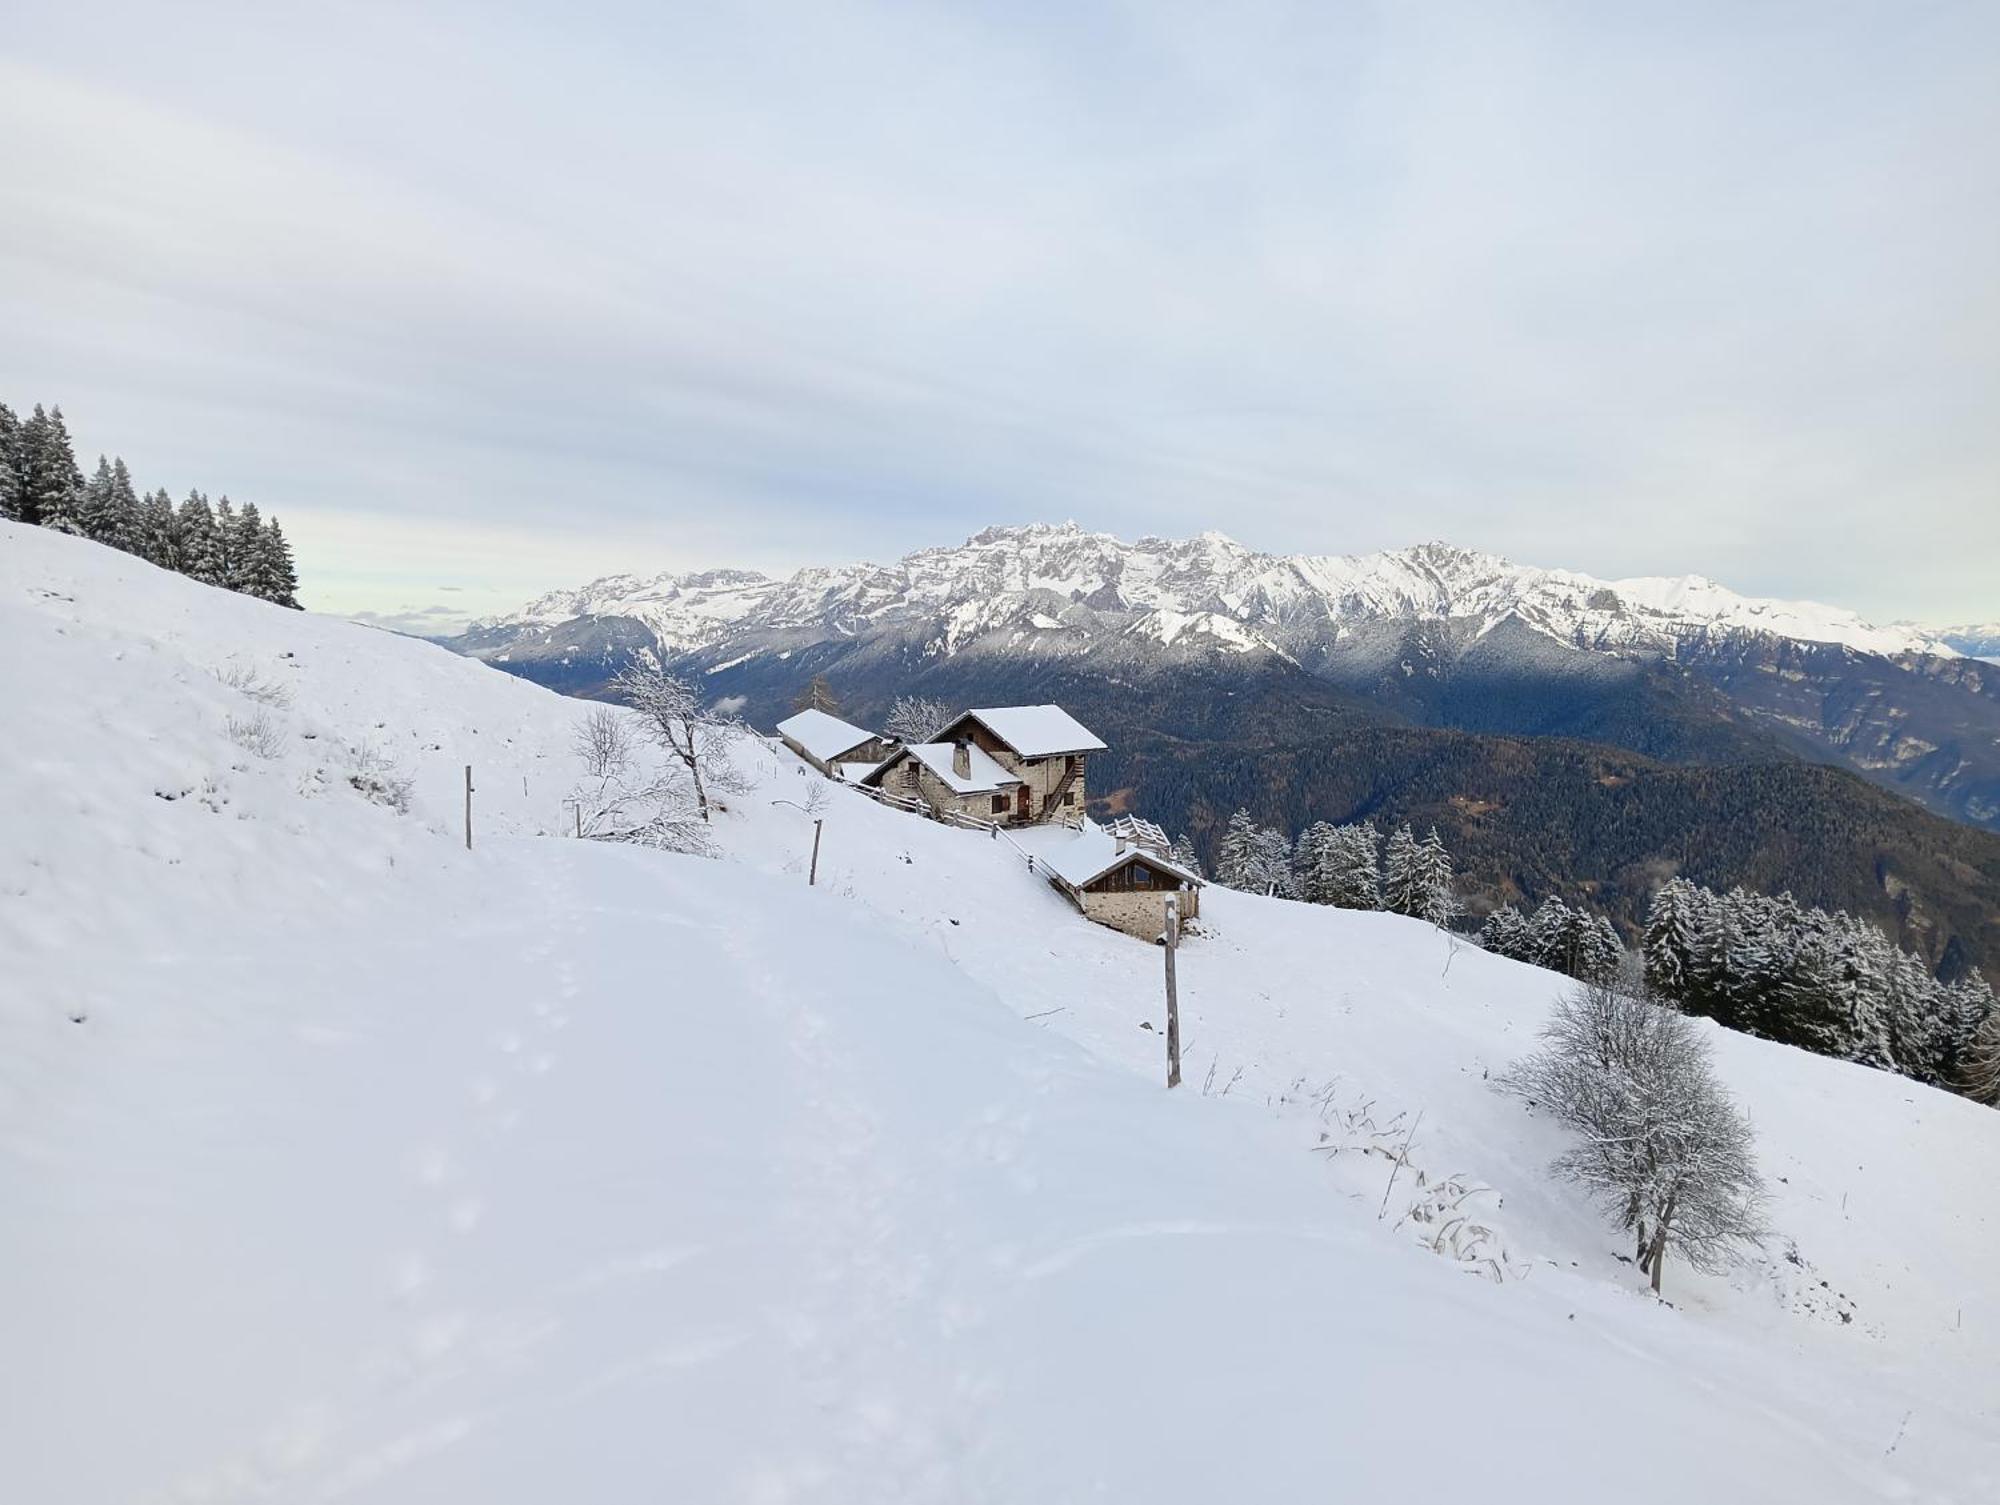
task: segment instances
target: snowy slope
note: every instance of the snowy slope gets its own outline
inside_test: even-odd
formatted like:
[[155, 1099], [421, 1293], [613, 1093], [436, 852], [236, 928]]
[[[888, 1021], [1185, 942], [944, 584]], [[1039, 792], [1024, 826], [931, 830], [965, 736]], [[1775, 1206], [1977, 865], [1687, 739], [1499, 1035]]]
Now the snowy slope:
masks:
[[622, 574], [542, 597], [519, 611], [477, 624], [472, 642], [596, 615], [643, 621], [672, 652], [755, 645], [774, 634], [853, 635], [868, 626], [918, 627], [946, 654], [995, 630], [1051, 631], [1086, 627], [1107, 614], [1166, 648], [1194, 636], [1223, 651], [1295, 651], [1300, 638], [1367, 623], [1460, 623], [1477, 636], [1512, 621], [1566, 645], [1606, 650], [1669, 651], [1683, 636], [1748, 632], [1879, 653], [1954, 653], [1941, 636], [1907, 624], [1878, 627], [1839, 607], [1745, 597], [1698, 576], [1605, 581], [1571, 571], [1517, 565], [1500, 557], [1437, 543], [1356, 557], [1259, 554], [1214, 531], [1183, 540], [1144, 538], [1133, 544], [1067, 524], [988, 529], [956, 547], [923, 549], [891, 565], [806, 569], [782, 581], [739, 570], [645, 578]]
[[[759, 788], [718, 817], [721, 863], [557, 839], [575, 705], [423, 644], [262, 606], [41, 531], [0, 528], [9, 754], [0, 764], [0, 1221], [1, 1499], [434, 1501], [1275, 1499], [1446, 1500], [1989, 1500], [2000, 1490], [2000, 1279], [1991, 1256], [2000, 1116], [1893, 1078], [1718, 1034], [1719, 1063], [1759, 1123], [1781, 1237], [1766, 1262], [1729, 1280], [1669, 1272], [1670, 1308], [1647, 1299], [1598, 1220], [1542, 1171], [1559, 1139], [1484, 1080], [1529, 1041], [1557, 981], [1392, 917], [1341, 914], [1213, 891], [1181, 963], [1191, 1082], [1161, 1089], [1157, 951], [1079, 921], [1001, 842], [921, 823], [824, 784], [763, 742], [739, 752]], [[1424, 1207], [1454, 1174], [1492, 1189], [1464, 1200], [1485, 1235], [1437, 1255]], [[415, 778], [408, 816], [365, 798], [344, 776], [369, 741]], [[788, 800], [827, 790], [820, 887], [803, 883], [809, 827]], [[261, 705], [214, 677], [230, 664], [289, 690], [289, 705]], [[469, 854], [457, 829], [463, 763], [475, 763], [480, 839]], [[240, 746], [245, 710], [268, 715], [267, 758]]]

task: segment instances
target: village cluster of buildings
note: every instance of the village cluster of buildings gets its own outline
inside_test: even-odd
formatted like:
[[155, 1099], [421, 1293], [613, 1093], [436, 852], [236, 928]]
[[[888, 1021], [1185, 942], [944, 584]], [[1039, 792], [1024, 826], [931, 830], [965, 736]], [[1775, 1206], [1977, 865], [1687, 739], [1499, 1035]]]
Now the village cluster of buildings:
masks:
[[955, 824], [1005, 831], [1037, 871], [1089, 918], [1149, 941], [1161, 935], [1166, 897], [1175, 897], [1183, 919], [1198, 915], [1201, 878], [1174, 861], [1163, 829], [1129, 815], [1100, 826], [1085, 814], [1088, 757], [1107, 745], [1057, 704], [975, 708], [961, 713], [924, 743], [910, 743], [856, 726], [820, 709], [805, 709], [778, 724], [784, 744], [817, 770], [898, 805]]

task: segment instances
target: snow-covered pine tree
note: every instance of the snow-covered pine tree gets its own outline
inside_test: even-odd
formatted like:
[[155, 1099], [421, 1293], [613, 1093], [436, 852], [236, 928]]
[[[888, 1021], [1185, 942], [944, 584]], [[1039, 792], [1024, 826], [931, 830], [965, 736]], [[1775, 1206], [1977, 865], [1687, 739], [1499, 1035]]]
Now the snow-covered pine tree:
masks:
[[1489, 913], [1481, 927], [1477, 940], [1482, 948], [1496, 955], [1518, 960], [1528, 960], [1529, 934], [1527, 919], [1513, 905], [1504, 905]]
[[84, 537], [124, 549], [130, 535], [133, 521], [129, 507], [129, 476], [125, 495], [121, 496], [118, 483], [109, 460], [101, 454], [95, 471], [84, 484], [77, 509], [77, 518]]
[[264, 598], [280, 606], [296, 610], [302, 609], [297, 599], [298, 578], [293, 554], [277, 519], [274, 515], [265, 525], [260, 544], [260, 573], [267, 592]]
[[214, 512], [214, 532], [217, 578], [214, 583], [231, 590], [237, 589], [241, 573], [241, 562], [237, 556], [237, 550], [240, 540], [234, 505], [225, 493], [217, 501]]
[[1442, 929], [1448, 929], [1458, 910], [1453, 867], [1449, 854], [1433, 825], [1415, 851], [1413, 865], [1418, 917], [1425, 919]]
[[152, 564], [177, 571], [180, 567], [176, 522], [172, 500], [166, 490], [162, 488], [142, 498], [137, 510], [137, 521], [133, 532], [132, 551]]
[[1569, 906], [1558, 895], [1549, 895], [1536, 909], [1527, 922], [1526, 954], [1523, 959], [1550, 970], [1572, 975], [1575, 963], [1573, 922]]
[[22, 519], [62, 532], [84, 536], [81, 514], [83, 478], [78, 467], [60, 406], [45, 411], [38, 405], [24, 427], [21, 453], [27, 470]]
[[1312, 822], [1300, 835], [1293, 856], [1296, 889], [1300, 897], [1308, 903], [1329, 904], [1337, 879], [1335, 858], [1338, 842], [1336, 828], [1324, 820]]
[[1380, 836], [1371, 820], [1337, 827], [1328, 897], [1325, 902], [1341, 908], [1373, 911], [1382, 908], [1380, 861]]
[[1239, 808], [1229, 819], [1217, 853], [1217, 881], [1230, 888], [1251, 891], [1254, 880], [1257, 827], [1246, 809]]
[[19, 520], [21, 516], [21, 499], [22, 478], [20, 448], [21, 444], [21, 423], [17, 416], [4, 403], [0, 403], [0, 519]]
[[114, 457], [112, 464], [112, 513], [116, 520], [113, 533], [106, 540], [121, 549], [137, 554], [141, 553], [139, 539], [142, 527], [141, 513], [142, 504], [126, 464], [121, 457]]
[[[223, 545], [228, 571], [227, 584], [230, 589], [262, 599], [267, 599], [264, 575], [264, 533], [262, 519], [255, 502], [246, 502], [228, 523], [229, 532]], [[229, 506], [228, 497], [223, 497], [221, 506]], [[219, 514], [218, 527], [223, 526], [223, 520]]]
[[1417, 843], [1409, 824], [1399, 825], [1388, 839], [1383, 862], [1382, 891], [1382, 908], [1393, 913], [1415, 916], [1422, 912], [1424, 896], [1419, 886], [1417, 864]]
[[198, 491], [191, 490], [176, 514], [176, 545], [179, 556], [177, 567], [180, 572], [202, 583], [216, 585], [223, 584], [225, 568], [218, 521], [206, 497]]
[[1660, 997], [1680, 1004], [1686, 999], [1693, 946], [1699, 923], [1699, 901], [1694, 884], [1676, 876], [1657, 890], [1649, 910], [1643, 945], [1646, 983]]
[[1581, 923], [1579, 941], [1580, 964], [1577, 974], [1583, 981], [1611, 985], [1618, 979], [1625, 955], [1624, 948], [1611, 921], [1603, 915], [1590, 916], [1577, 909], [1574, 914]]
[[1283, 831], [1269, 827], [1258, 827], [1252, 838], [1249, 881], [1250, 891], [1278, 897], [1295, 897], [1297, 892], [1293, 869], [1293, 844]]
[[1187, 872], [1199, 877], [1205, 876], [1192, 840], [1185, 832], [1175, 839], [1171, 849], [1171, 860]]

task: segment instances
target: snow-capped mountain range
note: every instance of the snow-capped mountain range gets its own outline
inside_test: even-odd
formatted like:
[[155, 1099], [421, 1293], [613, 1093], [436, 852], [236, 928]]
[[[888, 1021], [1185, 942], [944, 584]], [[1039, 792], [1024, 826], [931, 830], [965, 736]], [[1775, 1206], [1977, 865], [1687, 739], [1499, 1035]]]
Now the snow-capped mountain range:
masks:
[[1886, 654], [1956, 655], [1945, 634], [1907, 624], [1873, 625], [1851, 611], [1814, 603], [1752, 598], [1698, 576], [1601, 579], [1569, 570], [1534, 567], [1437, 542], [1367, 555], [1279, 555], [1255, 551], [1215, 531], [1177, 540], [1148, 537], [1131, 542], [1066, 524], [989, 528], [960, 545], [920, 550], [894, 563], [805, 568], [783, 579], [732, 568], [655, 576], [616, 575], [542, 596], [520, 610], [475, 624], [470, 637], [487, 638], [589, 618], [616, 617], [640, 621], [673, 654], [709, 650], [740, 635], [813, 629], [853, 637], [874, 626], [927, 627], [930, 651], [947, 654], [998, 629], [1047, 634], [1110, 627], [1162, 644], [1296, 653], [1303, 641], [1369, 623], [1449, 623], [1477, 638], [1509, 621], [1576, 649], [1668, 652], [1688, 636], [1746, 633]]

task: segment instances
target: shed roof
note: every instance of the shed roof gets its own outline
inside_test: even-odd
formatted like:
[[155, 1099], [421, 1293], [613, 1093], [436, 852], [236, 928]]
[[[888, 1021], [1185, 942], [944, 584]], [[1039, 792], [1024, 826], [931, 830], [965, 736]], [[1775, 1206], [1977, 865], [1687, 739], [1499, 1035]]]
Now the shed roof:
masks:
[[1083, 888], [1133, 859], [1191, 886], [1202, 886], [1201, 878], [1167, 859], [1132, 844], [1121, 846], [1114, 834], [1087, 822], [1081, 831], [1069, 832], [1066, 828], [1044, 827], [1038, 841], [1017, 843], [1028, 846], [1042, 866], [1073, 888]]
[[776, 724], [778, 733], [824, 763], [833, 761], [841, 754], [876, 738], [878, 734], [853, 725], [816, 708], [808, 708]]
[[1107, 745], [1057, 704], [968, 709], [952, 725], [967, 718], [975, 719], [1022, 757], [1038, 757], [1105, 749]]
[[1010, 773], [977, 746], [967, 745], [968, 774], [962, 777], [954, 772], [953, 763], [956, 746], [951, 743], [907, 744], [864, 778], [866, 783], [879, 784], [884, 773], [905, 755], [915, 760], [943, 782], [957, 795], [998, 792], [1003, 787], [1017, 785], [1022, 781]]

